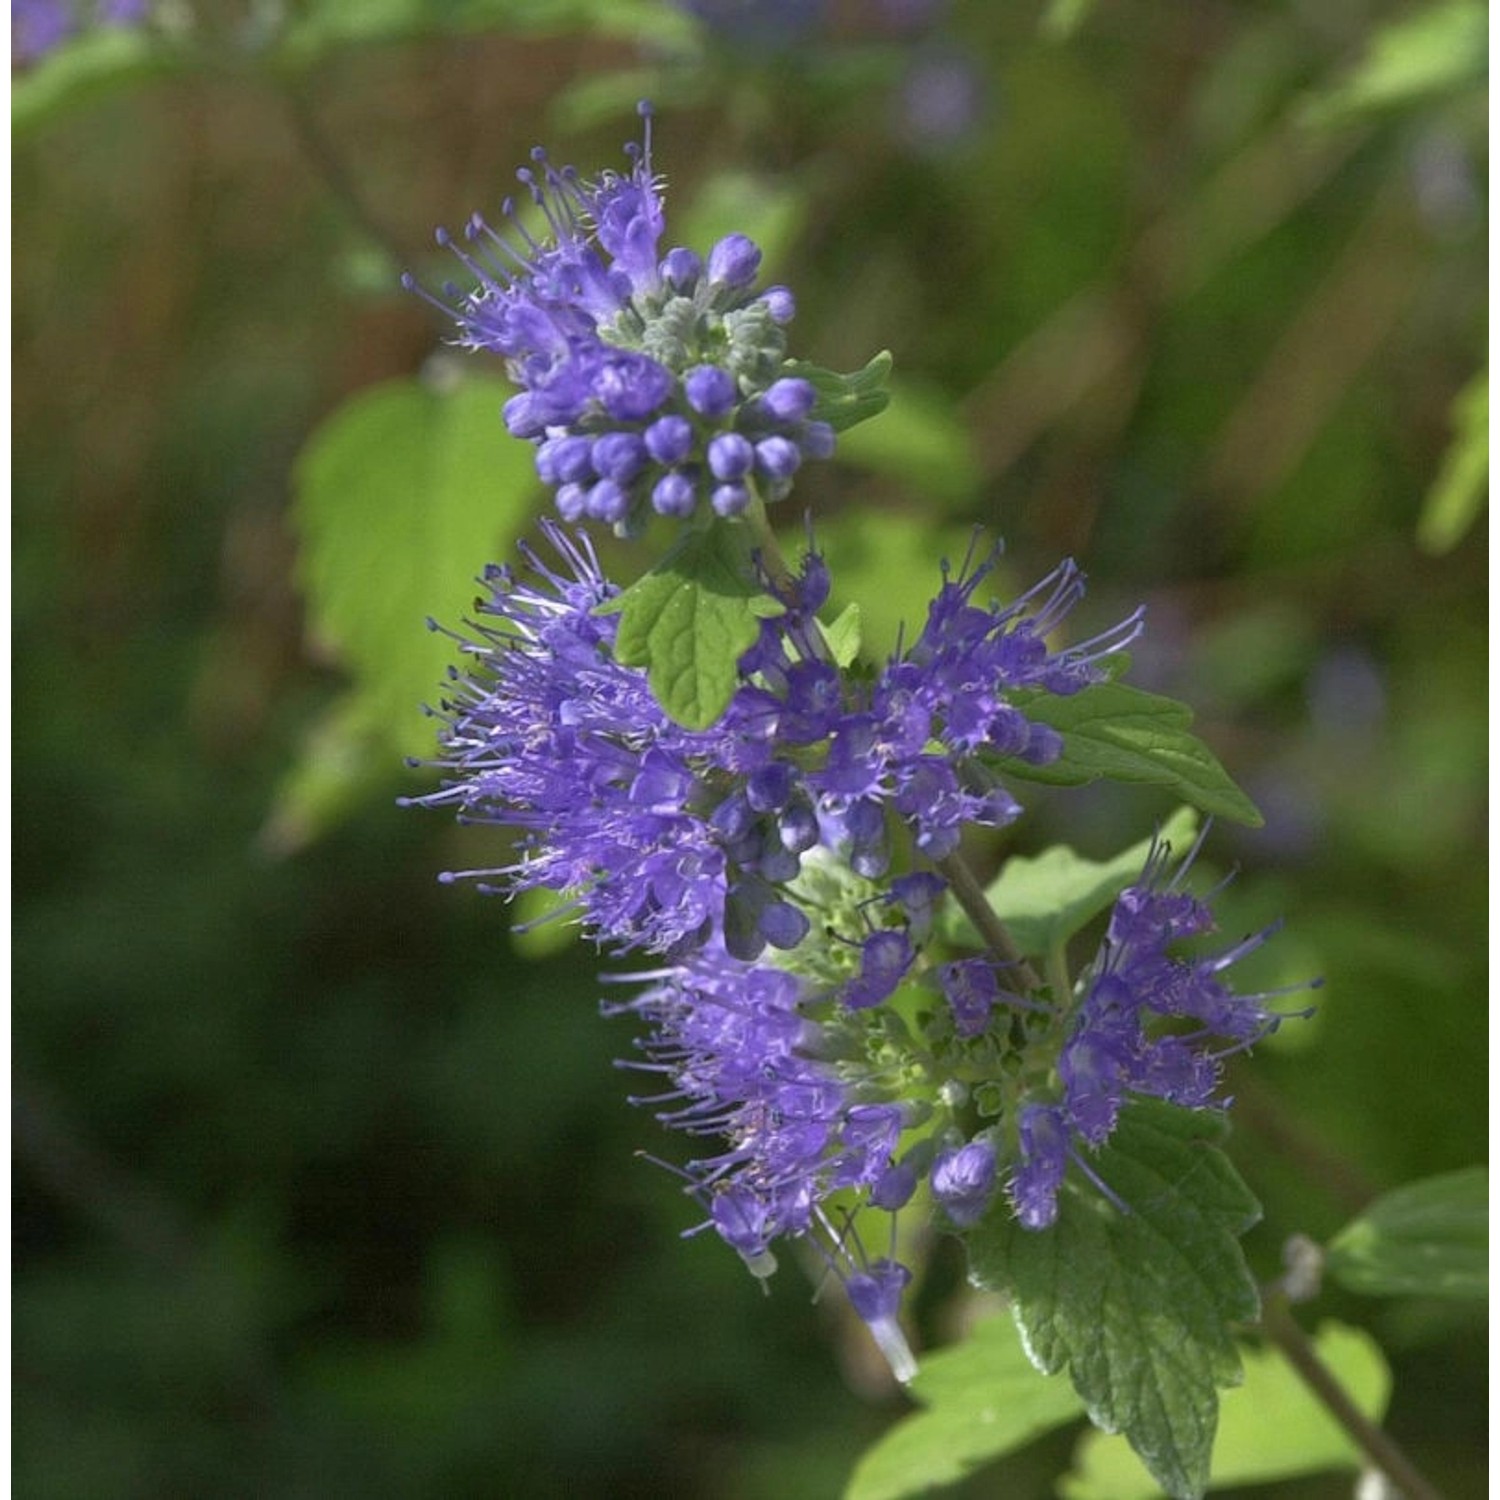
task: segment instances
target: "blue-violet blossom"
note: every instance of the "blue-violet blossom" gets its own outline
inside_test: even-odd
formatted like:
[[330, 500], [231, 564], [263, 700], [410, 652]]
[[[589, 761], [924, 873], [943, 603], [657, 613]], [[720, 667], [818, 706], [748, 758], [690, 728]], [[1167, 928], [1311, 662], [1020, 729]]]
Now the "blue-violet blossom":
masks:
[[[1019, 1221], [1028, 1228], [1042, 1229], [1056, 1220], [1058, 1195], [1070, 1160], [1102, 1188], [1081, 1148], [1102, 1146], [1114, 1132], [1121, 1109], [1131, 1096], [1153, 1097], [1190, 1109], [1216, 1108], [1223, 1059], [1264, 1039], [1291, 1013], [1274, 1011], [1268, 1002], [1289, 991], [1236, 994], [1221, 979], [1232, 964], [1261, 946], [1278, 928], [1271, 926], [1218, 953], [1195, 957], [1172, 954], [1173, 944], [1214, 930], [1210, 905], [1180, 888], [1201, 843], [1201, 838], [1168, 879], [1170, 848], [1155, 846], [1139, 880], [1116, 900], [1102, 945], [1081, 986], [1082, 995], [1057, 1061], [1057, 1096], [1030, 1100], [1019, 1112], [1019, 1161], [1008, 1187]], [[1317, 988], [1320, 979], [1293, 988]]]
[[535, 235], [509, 199], [502, 205], [505, 233], [475, 215], [459, 242], [442, 230], [437, 238], [459, 258], [474, 283], [466, 290], [450, 282], [436, 305], [458, 323], [460, 345], [500, 355], [521, 391], [503, 407], [508, 431], [535, 444], [537, 469], [565, 522], [605, 522], [624, 535], [640, 531], [652, 512], [681, 519], [709, 510], [724, 517], [742, 514], [756, 497], [770, 503], [785, 497], [803, 460], [829, 457], [836, 443], [832, 427], [814, 417], [816, 388], [787, 366], [785, 328], [796, 311], [792, 293], [782, 285], [756, 290], [762, 251], [743, 233], [726, 235], [705, 258], [686, 248], [659, 249], [665, 226], [662, 182], [652, 168], [649, 108], [643, 143], [627, 147], [631, 168], [584, 180], [573, 167], [554, 168], [539, 147], [518, 177], [543, 223]]
[[[524, 546], [529, 576], [490, 568], [472, 636], [455, 637], [474, 665], [468, 674], [452, 669], [452, 696], [440, 710], [449, 781], [423, 803], [455, 806], [465, 821], [502, 824], [520, 832], [518, 856], [511, 864], [466, 873], [498, 878], [509, 891], [541, 886], [568, 895], [592, 936], [612, 948], [680, 956], [718, 936], [735, 958], [754, 960], [766, 946], [793, 949], [808, 931], [808, 918], [788, 891], [814, 846], [836, 851], [860, 877], [878, 877], [888, 868], [893, 824], [906, 827], [917, 850], [935, 861], [953, 852], [965, 825], [1004, 827], [1022, 811], [994, 769], [1006, 757], [1044, 764], [1061, 748], [1056, 733], [1011, 705], [1006, 695], [1020, 687], [1067, 694], [1102, 676], [1099, 659], [1127, 643], [1139, 628], [1138, 616], [1083, 644], [1053, 652], [1044, 639], [1082, 593], [1082, 577], [1068, 563], [1010, 607], [978, 607], [973, 596], [991, 561], [944, 580], [921, 635], [866, 684], [848, 680], [827, 659], [815, 613], [829, 595], [828, 570], [814, 551], [782, 591], [783, 614], [761, 622], [759, 640], [740, 659], [741, 684], [720, 720], [706, 730], [686, 730], [661, 710], [642, 670], [614, 660], [615, 616], [597, 609], [619, 592], [603, 576], [588, 541], [548, 521], [543, 532], [561, 560], [560, 572]], [[866, 960], [849, 983], [848, 1003], [873, 1005], [890, 993], [910, 962], [911, 952], [895, 934], [856, 936]]]

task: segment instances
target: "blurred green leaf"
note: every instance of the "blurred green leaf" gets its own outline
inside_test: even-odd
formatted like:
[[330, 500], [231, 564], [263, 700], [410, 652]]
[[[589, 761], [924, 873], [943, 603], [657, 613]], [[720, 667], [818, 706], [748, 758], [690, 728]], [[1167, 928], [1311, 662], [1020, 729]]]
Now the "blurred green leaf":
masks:
[[1475, 376], [1456, 397], [1452, 411], [1454, 434], [1438, 474], [1426, 496], [1417, 529], [1418, 544], [1428, 553], [1441, 554], [1451, 550], [1471, 527], [1487, 499], [1489, 425], [1488, 402], [1488, 369]]
[[1050, 0], [1041, 18], [1039, 29], [1042, 35], [1053, 41], [1065, 41], [1071, 39], [1082, 26], [1094, 8], [1094, 0]]
[[863, 1455], [844, 1493], [844, 1500], [897, 1500], [957, 1481], [980, 1466], [1026, 1444], [1039, 1434], [1082, 1415], [1084, 1405], [1067, 1381], [1040, 1376], [1025, 1354], [1011, 1318], [1000, 1316], [979, 1323], [959, 1345], [925, 1356], [908, 1392], [927, 1409], [906, 1417]]
[[1062, 733], [1064, 748], [1060, 758], [1043, 766], [1007, 759], [1002, 768], [1017, 777], [1053, 785], [1081, 785], [1100, 778], [1165, 787], [1206, 813], [1253, 827], [1264, 824], [1260, 814], [1203, 742], [1189, 732], [1193, 712], [1180, 702], [1115, 682], [1102, 682], [1068, 696], [1039, 692], [1012, 695], [1012, 701], [1032, 720], [1048, 724]]
[[858, 602], [851, 602], [823, 632], [832, 660], [843, 669], [849, 667], [858, 658], [861, 642], [861, 614]]
[[962, 558], [972, 539], [972, 528], [938, 524], [894, 510], [860, 510], [843, 515], [834, 515], [817, 525], [817, 544], [828, 562], [836, 600], [860, 605], [862, 647], [876, 660], [890, 653], [903, 629], [909, 634], [919, 628], [940, 582], [939, 561], [946, 556]]
[[570, 902], [567, 894], [544, 887], [533, 887], [519, 893], [511, 903], [512, 921], [510, 932], [511, 945], [518, 954], [529, 959], [546, 959], [566, 950], [578, 940], [577, 925], [560, 915]]
[[741, 522], [717, 519], [705, 529], [687, 532], [667, 558], [605, 607], [621, 615], [614, 653], [621, 665], [647, 667], [652, 694], [671, 717], [688, 728], [705, 729], [720, 717], [738, 685], [738, 659], [757, 639], [760, 619], [780, 608], [756, 583], [749, 528]]
[[1450, 0], [1392, 20], [1373, 35], [1366, 54], [1345, 77], [1315, 95], [1305, 110], [1307, 123], [1319, 126], [1338, 124], [1357, 117], [1419, 104], [1433, 98], [1450, 96], [1468, 87], [1480, 88], [1487, 73], [1487, 7], [1478, 0]]
[[980, 485], [982, 473], [972, 434], [957, 414], [956, 404], [936, 389], [904, 379], [891, 382], [888, 405], [873, 419], [842, 438], [838, 451], [840, 460], [892, 476], [926, 499], [954, 507], [970, 502]]
[[[1333, 1468], [1357, 1469], [1365, 1459], [1342, 1426], [1310, 1395], [1302, 1379], [1277, 1349], [1242, 1347], [1244, 1384], [1222, 1392], [1208, 1488], [1260, 1484]], [[1073, 1469], [1059, 1481], [1062, 1500], [1152, 1500], [1164, 1493], [1123, 1439], [1094, 1430], [1085, 1433], [1076, 1452]], [[1390, 1371], [1376, 1341], [1362, 1330], [1326, 1321], [1312, 1339], [1317, 1354], [1363, 1414], [1378, 1424], [1384, 1414], [1391, 1387]]]
[[142, 82], [188, 72], [194, 63], [190, 52], [146, 30], [102, 25], [69, 40], [12, 81], [12, 142], [71, 112]]
[[[287, 857], [310, 845], [380, 793], [399, 771], [399, 759], [392, 747], [393, 726], [378, 723], [374, 699], [357, 689], [345, 692], [318, 718], [305, 735], [297, 757], [275, 788], [268, 816], [256, 839], [260, 850], [274, 858]], [[437, 736], [428, 721], [429, 737], [423, 748], [434, 754]]]
[[682, 19], [669, 8], [646, 0], [311, 0], [278, 40], [274, 54], [279, 63], [304, 68], [345, 47], [388, 44], [422, 37], [491, 31], [530, 35], [578, 32], [642, 42], [672, 40], [684, 34]]
[[529, 446], [507, 436], [497, 410], [511, 389], [498, 379], [468, 378], [446, 389], [412, 379], [391, 382], [359, 394], [331, 415], [307, 442], [295, 465], [294, 521], [301, 540], [299, 578], [308, 599], [310, 628], [353, 676], [357, 701], [349, 706], [346, 727], [384, 735], [394, 751], [418, 754], [432, 751], [432, 729], [419, 708], [436, 697], [456, 651], [451, 640], [423, 626], [432, 615], [453, 621], [476, 591], [472, 582], [487, 563], [508, 550], [531, 514], [537, 488]]
[[[1035, 858], [1012, 856], [986, 892], [987, 900], [1006, 925], [1023, 955], [1044, 956], [1077, 933], [1110, 904], [1122, 890], [1139, 878], [1154, 841], [1147, 838], [1105, 863], [1082, 858], [1067, 846], [1054, 846]], [[1198, 830], [1198, 817], [1186, 807], [1175, 812], [1156, 836], [1179, 851], [1191, 843]], [[963, 912], [952, 910], [948, 920], [950, 937], [976, 946], [981, 941]]]
[[1436, 1176], [1404, 1186], [1381, 1197], [1335, 1237], [1328, 1247], [1328, 1270], [1345, 1288], [1370, 1295], [1403, 1295], [1484, 1299], [1488, 1288], [1488, 1176], [1486, 1167], [1473, 1167]]
[[1125, 1111], [1110, 1142], [1091, 1157], [1091, 1166], [1130, 1211], [1115, 1211], [1095, 1186], [1071, 1174], [1059, 1196], [1059, 1218], [1047, 1230], [1027, 1230], [1009, 1213], [991, 1213], [968, 1236], [971, 1274], [977, 1285], [1008, 1294], [1030, 1357], [1049, 1375], [1066, 1367], [1095, 1424], [1123, 1434], [1167, 1493], [1182, 1500], [1199, 1495], [1207, 1482], [1218, 1407], [1217, 1386], [1239, 1383], [1240, 1359], [1229, 1325], [1256, 1317], [1260, 1302], [1237, 1239], [1259, 1216], [1259, 1206], [1218, 1147], [1228, 1126], [1216, 1116], [1139, 1100]]

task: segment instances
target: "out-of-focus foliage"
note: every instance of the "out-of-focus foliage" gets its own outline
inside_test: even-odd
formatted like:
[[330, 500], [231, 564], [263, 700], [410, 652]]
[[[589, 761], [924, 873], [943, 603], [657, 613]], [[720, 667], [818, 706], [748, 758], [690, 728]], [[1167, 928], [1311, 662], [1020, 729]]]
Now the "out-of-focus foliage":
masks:
[[1330, 1272], [1352, 1290], [1375, 1295], [1413, 1295], [1485, 1299], [1488, 1286], [1488, 1173], [1475, 1167], [1408, 1184], [1381, 1197], [1334, 1238], [1330, 1246]]
[[[772, 278], [796, 287], [798, 350], [832, 370], [893, 350], [895, 400], [804, 487], [842, 604], [857, 600], [866, 652], [886, 652], [980, 525], [1008, 539], [999, 587], [1031, 581], [1069, 551], [1090, 571], [1095, 622], [1150, 606], [1130, 680], [1194, 704], [1194, 730], [1267, 815], [1262, 830], [1216, 825], [1204, 857], [1242, 870], [1221, 901], [1230, 938], [1286, 914], [1288, 930], [1252, 960], [1266, 986], [1324, 975], [1314, 1020], [1270, 1039], [1238, 1074], [1231, 1156], [1267, 1211], [1246, 1247], [1265, 1278], [1294, 1230], [1327, 1241], [1383, 1190], [1474, 1164], [1484, 1112], [1485, 543], [1477, 395], [1484, 343], [1484, 105], [1478, 7], [953, 5], [913, 33], [873, 7], [842, 6], [780, 47], [728, 47], [679, 10], [643, 1], [401, 5], [172, 6], [135, 42], [76, 42], [18, 81], [15, 168], [15, 1441], [17, 1493], [53, 1500], [192, 1494], [304, 1496], [681, 1495], [727, 1500], [839, 1494], [858, 1455], [907, 1408], [795, 1264], [762, 1292], [708, 1237], [679, 1242], [695, 1211], [636, 1151], [668, 1149], [610, 1060], [630, 1054], [629, 1024], [598, 1018], [595, 955], [510, 938], [504, 904], [436, 886], [436, 870], [503, 861], [492, 840], [392, 802], [431, 783], [400, 761], [423, 737], [413, 662], [435, 649], [421, 616], [457, 624], [488, 555], [453, 560], [452, 584], [417, 588], [427, 487], [326, 561], [412, 619], [410, 647], [329, 640], [300, 595], [293, 464], [384, 381], [416, 378], [447, 331], [393, 281], [402, 262], [435, 286], [455, 271], [429, 254], [431, 227], [497, 204], [534, 140], [587, 167], [616, 160], [639, 92], [652, 91], [673, 226], [763, 234]], [[1388, 1425], [1450, 1496], [1483, 1494], [1483, 1324], [1474, 1304], [1329, 1289], [1316, 1307], [1376, 1337], [1393, 1376]], [[1172, 811], [1163, 789], [1058, 795], [1032, 785], [1014, 846], [1031, 854], [1058, 840], [1104, 862]], [[1009, 1454], [956, 1493], [1050, 1496], [1077, 1442], [1067, 1426]], [[517, 533], [524, 463], [497, 456], [462, 525], [495, 549]], [[948, 1342], [965, 1313], [957, 1262], [939, 1246], [917, 1304], [926, 1345]], [[959, 51], [977, 86], [946, 114], [910, 84], [937, 47]], [[369, 496], [402, 487], [384, 428], [370, 435]], [[1342, 1496], [1346, 1471], [1245, 1493]]]

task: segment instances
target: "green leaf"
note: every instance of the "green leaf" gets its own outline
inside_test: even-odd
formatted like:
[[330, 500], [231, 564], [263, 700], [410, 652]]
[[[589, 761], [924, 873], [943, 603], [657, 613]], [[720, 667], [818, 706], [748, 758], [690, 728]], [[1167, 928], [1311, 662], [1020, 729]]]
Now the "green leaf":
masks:
[[1488, 373], [1485, 369], [1465, 386], [1453, 403], [1452, 418], [1454, 433], [1439, 472], [1427, 494], [1417, 528], [1417, 543], [1428, 553], [1441, 554], [1455, 546], [1476, 519], [1487, 497], [1488, 454], [1489, 450]]
[[1238, 1383], [1241, 1365], [1229, 1324], [1258, 1316], [1258, 1296], [1237, 1239], [1258, 1218], [1260, 1209], [1217, 1145], [1228, 1130], [1221, 1116], [1140, 1100], [1126, 1109], [1110, 1142], [1096, 1153], [1090, 1165], [1130, 1211], [1121, 1212], [1075, 1169], [1063, 1186], [1056, 1224], [1043, 1231], [1027, 1230], [1009, 1215], [993, 1213], [969, 1234], [970, 1273], [978, 1285], [1008, 1294], [1030, 1357], [1048, 1375], [1066, 1368], [1095, 1425], [1123, 1433], [1168, 1494], [1186, 1500], [1204, 1492], [1218, 1409], [1217, 1386]]
[[1403, 1187], [1382, 1196], [1339, 1233], [1328, 1246], [1328, 1270], [1345, 1288], [1370, 1295], [1411, 1295], [1484, 1299], [1487, 1295], [1488, 1247], [1487, 1167], [1473, 1167], [1435, 1176]]
[[967, 504], [978, 489], [983, 475], [970, 428], [956, 414], [954, 402], [936, 389], [905, 379], [891, 384], [888, 405], [878, 418], [850, 433], [839, 445], [839, 459], [898, 479], [925, 497], [953, 508]]
[[350, 717], [384, 734], [393, 753], [431, 753], [433, 727], [419, 708], [436, 697], [455, 650], [451, 641], [424, 627], [430, 615], [454, 621], [474, 595], [473, 580], [487, 562], [508, 549], [531, 515], [537, 487], [529, 448], [506, 435], [497, 412], [510, 387], [495, 379], [467, 379], [447, 390], [407, 379], [374, 387], [343, 405], [313, 434], [296, 462], [293, 517], [302, 544], [297, 571], [308, 601], [311, 633], [351, 673], [359, 699]]
[[977, 1325], [962, 1344], [925, 1357], [908, 1390], [927, 1410], [910, 1415], [892, 1428], [862, 1456], [844, 1493], [844, 1500], [892, 1500], [928, 1492], [935, 1486], [955, 1482], [982, 1465], [1024, 1446], [1038, 1435], [1082, 1415], [1083, 1404], [1066, 1381], [1041, 1378], [1026, 1357], [1011, 1319], [997, 1316]]
[[[1300, 1376], [1275, 1347], [1241, 1347], [1244, 1369], [1244, 1384], [1223, 1394], [1208, 1488], [1265, 1483], [1335, 1468], [1356, 1469], [1364, 1465], [1363, 1455], [1342, 1426], [1310, 1395]], [[1061, 1478], [1058, 1489], [1064, 1500], [1155, 1500], [1162, 1492], [1123, 1439], [1095, 1431], [1086, 1434], [1076, 1451], [1073, 1470]], [[1312, 1338], [1316, 1353], [1360, 1411], [1373, 1422], [1381, 1421], [1389, 1399], [1392, 1377], [1377, 1342], [1362, 1330], [1326, 1321]]]
[[186, 72], [193, 65], [189, 52], [149, 32], [121, 27], [98, 27], [65, 43], [32, 68], [12, 79], [12, 125], [13, 141], [63, 115], [142, 82]]
[[[377, 721], [373, 706], [375, 699], [355, 689], [344, 692], [315, 720], [304, 735], [296, 760], [280, 779], [272, 795], [269, 813], [256, 838], [260, 851], [272, 858], [286, 858], [299, 852], [390, 788], [400, 772], [400, 760], [392, 742], [394, 729]], [[426, 721], [426, 740], [420, 749], [432, 750], [431, 721]]]
[[277, 40], [275, 61], [291, 69], [313, 66], [328, 55], [355, 46], [386, 45], [428, 36], [461, 35], [491, 30], [512, 35], [554, 35], [579, 32], [637, 42], [680, 43], [692, 34], [684, 18], [653, 0], [309, 0]]
[[742, 522], [717, 519], [707, 528], [689, 532], [661, 564], [608, 604], [609, 611], [621, 614], [614, 655], [623, 665], [647, 667], [652, 692], [669, 716], [689, 729], [705, 729], [720, 717], [738, 685], [738, 659], [757, 640], [759, 619], [780, 611], [780, 606], [763, 592], [755, 578], [749, 529]]
[[1375, 33], [1366, 56], [1337, 84], [1314, 97], [1304, 113], [1308, 125], [1326, 126], [1381, 112], [1409, 107], [1438, 97], [1449, 98], [1466, 88], [1481, 89], [1487, 70], [1487, 7], [1479, 0], [1449, 0], [1400, 17]]
[[1039, 32], [1050, 41], [1060, 42], [1071, 40], [1088, 18], [1093, 9], [1094, 0], [1050, 0], [1039, 23]]
[[[1012, 856], [985, 892], [991, 906], [1002, 919], [1024, 955], [1041, 957], [1063, 944], [1111, 904], [1120, 892], [1139, 877], [1154, 840], [1147, 838], [1105, 863], [1086, 859], [1066, 846], [1054, 846], [1035, 858]], [[1162, 827], [1158, 836], [1179, 850], [1187, 847], [1198, 832], [1198, 819], [1190, 809], [1179, 809]], [[967, 916], [954, 907], [947, 919], [947, 935], [953, 940], [976, 946], [980, 940]]]
[[852, 601], [831, 624], [823, 629], [824, 638], [834, 662], [841, 668], [848, 668], [858, 658], [861, 644], [861, 613], [858, 601]]
[[786, 375], [806, 379], [814, 386], [818, 398], [811, 415], [813, 419], [827, 422], [837, 431], [842, 432], [878, 414], [886, 408], [890, 397], [887, 388], [893, 361], [890, 351], [883, 351], [871, 359], [862, 370], [848, 374], [839, 374], [803, 361], [789, 360], [784, 362], [783, 369]]
[[1003, 761], [1003, 769], [1013, 775], [1049, 785], [1078, 785], [1102, 778], [1163, 787], [1207, 813], [1254, 827], [1262, 826], [1263, 818], [1204, 743], [1188, 731], [1194, 715], [1180, 702], [1117, 682], [1103, 682], [1068, 696], [1031, 691], [1011, 695], [1011, 700], [1029, 719], [1050, 725], [1061, 733], [1064, 743], [1063, 755], [1051, 764], [1036, 766], [1016, 760]]
[[568, 893], [555, 891], [545, 887], [533, 887], [518, 894], [511, 905], [511, 945], [517, 953], [528, 959], [545, 959], [570, 948], [578, 939], [577, 923], [562, 916], [570, 901]]

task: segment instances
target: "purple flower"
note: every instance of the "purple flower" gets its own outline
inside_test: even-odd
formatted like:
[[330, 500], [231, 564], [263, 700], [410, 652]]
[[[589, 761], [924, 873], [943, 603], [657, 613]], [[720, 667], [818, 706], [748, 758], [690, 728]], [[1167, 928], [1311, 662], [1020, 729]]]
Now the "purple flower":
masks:
[[962, 1228], [970, 1227], [979, 1221], [988, 1207], [996, 1186], [997, 1168], [995, 1148], [990, 1140], [980, 1137], [957, 1149], [940, 1152], [934, 1162], [931, 1174], [931, 1187], [934, 1200], [943, 1207], [954, 1224]]
[[757, 51], [778, 51], [790, 46], [822, 23], [828, 0], [673, 0], [678, 8], [699, 19], [729, 47]]
[[938, 982], [951, 1008], [955, 1031], [959, 1037], [967, 1039], [980, 1035], [987, 1027], [991, 1011], [1000, 998], [1000, 987], [992, 961], [986, 958], [973, 958], [954, 961], [938, 969]]
[[[739, 516], [757, 496], [770, 503], [784, 498], [802, 461], [832, 453], [833, 430], [813, 417], [817, 394], [807, 380], [786, 376], [786, 331], [794, 303], [784, 287], [755, 291], [762, 251], [742, 233], [723, 237], [705, 260], [686, 248], [659, 249], [666, 224], [661, 182], [652, 169], [649, 108], [643, 142], [629, 149], [630, 170], [586, 180], [572, 168], [555, 168], [539, 148], [518, 176], [546, 231], [536, 236], [521, 221], [511, 200], [502, 205], [503, 233], [476, 215], [459, 241], [440, 231], [438, 242], [453, 251], [471, 280], [467, 290], [449, 283], [440, 298], [421, 292], [458, 325], [461, 345], [501, 356], [521, 392], [504, 406], [504, 420], [512, 435], [538, 444], [537, 474], [556, 490], [557, 509], [568, 521], [586, 516], [633, 535], [652, 513], [687, 518], [705, 501], [718, 516]], [[580, 438], [592, 444], [595, 474], [571, 473], [557, 460], [560, 445]], [[595, 477], [620, 485], [586, 505], [569, 485], [587, 485]], [[617, 440], [639, 455], [639, 463], [600, 468], [601, 454], [618, 454]]]
[[12, 58], [14, 67], [25, 67], [36, 63], [63, 43], [75, 31], [77, 23], [70, 5], [63, 0], [12, 0]]
[[[1020, 1129], [1021, 1159], [1011, 1183], [1011, 1198], [1023, 1223], [1034, 1228], [1051, 1224], [1068, 1158], [1092, 1175], [1076, 1144], [1099, 1147], [1113, 1135], [1122, 1106], [1133, 1096], [1158, 1098], [1191, 1110], [1215, 1107], [1223, 1059], [1270, 1035], [1290, 1013], [1273, 1010], [1269, 1001], [1289, 991], [1236, 994], [1220, 978], [1233, 963], [1261, 946], [1276, 928], [1265, 929], [1216, 954], [1183, 957], [1169, 950], [1178, 942], [1213, 930], [1209, 905], [1180, 888], [1198, 850], [1196, 845], [1168, 879], [1169, 847], [1160, 844], [1152, 849], [1140, 882], [1121, 893], [1112, 912], [1105, 940], [1085, 981], [1082, 998], [1057, 1062], [1061, 1098], [1023, 1110]], [[1318, 980], [1294, 989], [1316, 988]]]

